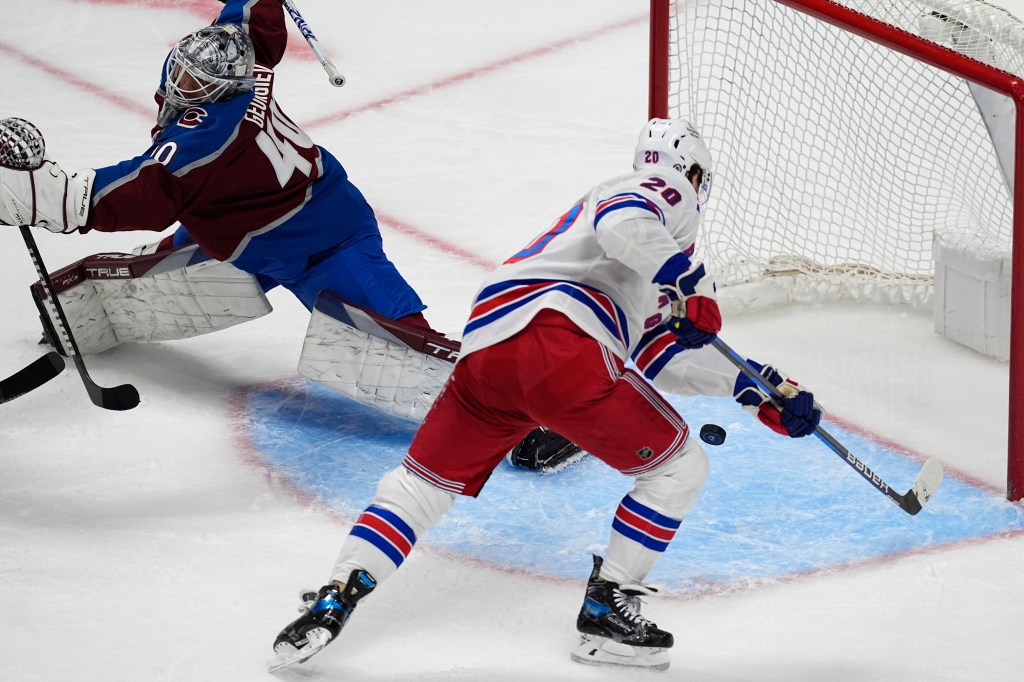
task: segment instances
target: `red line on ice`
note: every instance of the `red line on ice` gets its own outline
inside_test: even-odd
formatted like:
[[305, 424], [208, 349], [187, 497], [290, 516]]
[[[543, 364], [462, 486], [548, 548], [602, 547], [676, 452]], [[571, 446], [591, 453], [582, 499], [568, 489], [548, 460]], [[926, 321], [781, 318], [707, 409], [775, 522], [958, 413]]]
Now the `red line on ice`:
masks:
[[612, 23], [580, 35], [564, 39], [466, 71], [442, 78], [430, 83], [414, 87], [406, 90], [354, 108], [327, 115], [304, 123], [303, 127], [314, 127], [342, 121], [359, 114], [380, 109], [423, 95], [430, 94], [438, 90], [456, 85], [535, 59], [541, 58], [573, 45], [601, 37], [612, 32], [647, 22], [648, 16], [644, 15]]
[[[369, 111], [379, 110], [404, 101], [491, 74], [506, 68], [547, 56], [559, 50], [646, 22], [648, 17], [643, 15], [615, 22], [573, 37], [567, 38], [466, 71], [442, 78], [351, 109], [345, 110], [303, 123], [303, 128], [315, 127], [339, 122]], [[86, 93], [116, 104], [118, 108], [142, 115], [151, 121], [155, 115], [155, 104], [144, 107], [97, 84], [86, 81], [69, 72], [42, 61], [17, 48], [0, 41], [0, 52], [8, 55], [80, 89]], [[492, 270], [496, 264], [411, 224], [377, 213], [381, 223], [434, 249], [485, 270]], [[210, 4], [203, 0], [183, 0], [186, 9], [197, 13]], [[158, 7], [174, 7], [166, 0], [147, 0], [140, 4]], [[108, 5], [139, 5], [139, 1], [115, 0], [101, 0]]]
[[[195, 29], [210, 24], [218, 15], [222, 6], [212, 0], [74, 0], [79, 3], [98, 5], [124, 6], [134, 8], [145, 7], [178, 11], [185, 11], [201, 19], [203, 23], [197, 23]], [[316, 61], [315, 56], [307, 45], [302, 41], [295, 39], [289, 41], [285, 52], [289, 57], [304, 61]], [[290, 32], [292, 28], [290, 20], [288, 24]]]
[[71, 85], [87, 93], [101, 98], [113, 104], [117, 108], [139, 114], [150, 119], [155, 119], [156, 111], [155, 103], [145, 107], [132, 100], [117, 94], [99, 85], [80, 78], [70, 71], [58, 68], [23, 51], [0, 40], [0, 54], [4, 54], [27, 65], [53, 76], [61, 81], [62, 86]]

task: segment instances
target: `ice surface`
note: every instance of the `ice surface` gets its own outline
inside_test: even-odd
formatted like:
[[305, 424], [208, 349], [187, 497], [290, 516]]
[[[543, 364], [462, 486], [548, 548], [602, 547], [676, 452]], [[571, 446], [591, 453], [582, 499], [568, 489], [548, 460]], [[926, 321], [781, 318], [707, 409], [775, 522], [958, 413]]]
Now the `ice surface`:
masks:
[[[322, 584], [359, 505], [336, 477], [362, 476], [364, 486], [412, 433], [393, 424], [380, 451], [366, 442], [381, 421], [293, 380], [307, 314], [287, 293], [274, 291], [274, 314], [206, 338], [116, 349], [88, 361], [100, 384], [134, 383], [144, 401], [132, 412], [110, 414], [91, 405], [72, 368], [45, 387], [0, 407], [0, 666], [4, 680], [263, 680], [274, 636], [294, 615], [297, 590]], [[726, 446], [711, 448], [712, 480], [656, 576], [673, 589], [646, 611], [678, 639], [666, 680], [1016, 680], [1024, 585], [1019, 512], [1000, 500], [1005, 478], [1007, 369], [932, 334], [930, 317], [897, 309], [832, 306], [766, 312], [726, 320], [724, 335], [743, 354], [771, 360], [817, 392], [845, 444], [902, 492], [924, 457], [939, 457], [948, 477], [923, 514], [908, 518], [814, 440], [795, 453], [777, 452], [745, 413], [679, 403], [692, 423], [715, 419], [730, 432]], [[281, 106], [319, 142], [336, 153], [380, 215], [388, 253], [427, 301], [434, 326], [458, 332], [483, 271], [524, 245], [595, 182], [628, 169], [635, 135], [646, 116], [646, 1], [638, 0], [304, 2], [299, 7], [349, 84], [336, 90], [297, 44], [279, 70]], [[610, 680], [608, 672], [572, 664], [567, 658], [588, 566], [573, 566], [608, 541], [600, 527], [625, 489], [589, 462], [549, 481], [502, 469], [479, 500], [462, 500], [450, 521], [362, 606], [341, 639], [290, 678], [364, 680]], [[176, 38], [210, 20], [221, 6], [212, 0], [7, 0], [0, 34], [0, 116], [24, 116], [42, 127], [52, 156], [69, 169], [113, 163], [145, 150], [154, 112], [151, 97], [163, 56]], [[11, 373], [39, 356], [36, 312], [26, 292], [34, 273], [16, 229], [0, 230], [4, 326], [0, 341], [0, 373]], [[36, 233], [51, 270], [93, 252], [130, 249], [154, 234], [64, 236]], [[527, 548], [487, 524], [530, 522], [543, 536]], [[339, 462], [316, 482], [297, 463], [329, 455]], [[564, 506], [532, 504], [541, 485], [566, 489]]]

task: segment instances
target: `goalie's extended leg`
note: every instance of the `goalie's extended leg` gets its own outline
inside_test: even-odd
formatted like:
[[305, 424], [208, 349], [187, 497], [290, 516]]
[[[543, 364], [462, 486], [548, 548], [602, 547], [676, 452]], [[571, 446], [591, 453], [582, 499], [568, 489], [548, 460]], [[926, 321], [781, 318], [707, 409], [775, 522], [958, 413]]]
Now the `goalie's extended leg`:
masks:
[[[52, 276], [58, 300], [64, 311], [81, 353], [86, 355], [98, 353], [125, 342], [149, 342], [189, 338], [252, 320], [269, 313], [272, 309], [256, 277], [229, 264], [213, 260], [195, 245], [139, 255], [115, 253], [95, 254], [57, 271]], [[30, 287], [43, 323], [44, 339], [50, 342], [59, 337], [54, 330], [57, 322], [45, 301], [47, 294], [40, 282]], [[53, 344], [59, 352], [65, 353], [60, 344]]]
[[[409, 323], [410, 318], [393, 320], [356, 305], [330, 292], [324, 291], [317, 298], [313, 308], [298, 367], [299, 374], [353, 399], [398, 416], [422, 420], [444, 385], [461, 350], [460, 344], [427, 327]], [[549, 473], [558, 471], [579, 460], [585, 454], [576, 444], [556, 433], [542, 427], [534, 430], [509, 452], [508, 461], [515, 466]]]

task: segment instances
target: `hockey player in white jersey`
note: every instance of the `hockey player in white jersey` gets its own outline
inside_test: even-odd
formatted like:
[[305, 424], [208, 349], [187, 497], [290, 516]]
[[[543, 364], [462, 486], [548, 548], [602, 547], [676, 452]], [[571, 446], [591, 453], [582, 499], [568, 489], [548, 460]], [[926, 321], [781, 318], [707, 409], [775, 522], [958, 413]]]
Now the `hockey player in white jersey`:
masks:
[[[382, 477], [375, 495], [342, 546], [330, 583], [305, 598], [305, 613], [276, 637], [274, 670], [307, 659], [336, 638], [358, 602], [400, 567], [420, 537], [445, 515], [457, 495], [477, 496], [508, 449], [539, 424], [557, 431], [635, 481], [633, 489], [617, 505], [606, 557], [595, 556], [577, 626], [581, 640], [570, 656], [579, 663], [667, 669], [674, 637], [641, 614], [640, 597], [658, 591], [644, 582], [707, 480], [707, 457], [684, 420], [650, 383], [672, 393], [732, 396], [775, 431], [796, 438], [812, 433], [822, 414], [811, 395], [771, 367], [755, 365], [772, 384], [785, 385], [787, 398], [777, 405], [708, 344], [722, 326], [713, 282], [693, 252], [712, 181], [711, 157], [698, 132], [687, 121], [653, 119], [642, 129], [633, 172], [596, 186], [542, 234], [496, 269], [481, 287], [465, 330], [461, 357], [418, 432], [403, 463]], [[647, 378], [626, 367], [630, 359]]]

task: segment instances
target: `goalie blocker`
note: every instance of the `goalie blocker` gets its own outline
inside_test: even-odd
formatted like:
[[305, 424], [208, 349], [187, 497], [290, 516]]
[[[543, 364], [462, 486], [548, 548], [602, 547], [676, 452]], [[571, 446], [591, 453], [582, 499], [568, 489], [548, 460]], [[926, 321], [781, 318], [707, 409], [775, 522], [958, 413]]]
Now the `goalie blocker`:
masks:
[[[51, 274], [54, 289], [82, 354], [96, 354], [124, 343], [167, 341], [194, 337], [262, 317], [273, 309], [256, 278], [232, 265], [209, 258], [195, 244], [181, 248], [142, 255], [103, 253], [92, 255]], [[442, 388], [460, 351], [460, 343], [435, 332], [420, 329], [374, 314], [325, 291], [315, 302], [299, 362], [299, 374], [358, 401], [402, 417], [421, 421]], [[534, 431], [509, 454], [509, 461], [516, 466], [550, 472], [559, 470], [582, 457], [581, 449], [557, 434], [542, 428]], [[40, 281], [30, 287], [48, 340], [61, 354], [68, 355], [60, 343], [50, 306], [44, 304], [47, 294]]]

